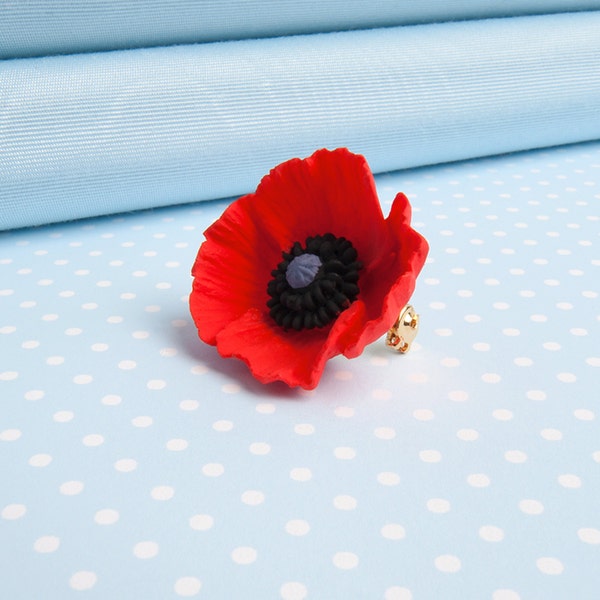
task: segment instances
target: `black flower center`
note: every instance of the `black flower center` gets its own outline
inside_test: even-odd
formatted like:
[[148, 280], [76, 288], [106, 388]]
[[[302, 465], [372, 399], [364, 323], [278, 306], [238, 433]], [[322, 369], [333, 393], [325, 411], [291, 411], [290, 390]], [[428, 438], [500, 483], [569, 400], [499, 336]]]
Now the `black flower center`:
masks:
[[270, 298], [267, 302], [271, 316], [278, 325], [285, 329], [303, 330], [323, 327], [332, 321], [356, 299], [359, 292], [358, 281], [362, 265], [357, 259], [357, 252], [350, 241], [343, 237], [337, 237], [330, 233], [307, 238], [304, 247], [299, 242], [295, 242], [288, 252], [282, 252], [283, 259], [272, 273], [273, 278], [269, 283], [267, 289]]

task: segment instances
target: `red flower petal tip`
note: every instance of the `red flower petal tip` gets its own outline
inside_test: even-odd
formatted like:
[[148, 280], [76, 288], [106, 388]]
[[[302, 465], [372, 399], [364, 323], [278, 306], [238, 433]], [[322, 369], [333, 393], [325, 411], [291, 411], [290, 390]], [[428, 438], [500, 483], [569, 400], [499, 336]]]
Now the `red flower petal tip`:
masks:
[[216, 222], [207, 229], [192, 270], [193, 286], [190, 298], [190, 310], [202, 341], [216, 346], [222, 356], [239, 358], [247, 364], [254, 377], [262, 383], [282, 381], [292, 387], [314, 388], [318, 383], [328, 359], [339, 354], [352, 358], [360, 355], [365, 346], [385, 334], [411, 296], [428, 251], [427, 241], [410, 226], [411, 209], [407, 197], [398, 193], [386, 220], [382, 213], [373, 177], [365, 158], [342, 148], [331, 151], [322, 148], [306, 159], [294, 158], [279, 165], [263, 178], [256, 191], [233, 202]]

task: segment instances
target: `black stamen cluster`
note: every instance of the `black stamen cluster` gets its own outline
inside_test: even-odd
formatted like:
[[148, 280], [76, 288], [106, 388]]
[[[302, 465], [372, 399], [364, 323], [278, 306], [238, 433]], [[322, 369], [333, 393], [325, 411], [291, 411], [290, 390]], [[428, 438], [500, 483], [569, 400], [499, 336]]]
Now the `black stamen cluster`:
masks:
[[[362, 265], [357, 259], [357, 252], [352, 243], [343, 237], [337, 237], [330, 233], [307, 238], [304, 247], [299, 242], [295, 242], [290, 250], [282, 253], [283, 259], [272, 273], [273, 278], [269, 283], [267, 289], [270, 298], [267, 302], [271, 316], [279, 326], [287, 330], [292, 329], [297, 330], [318, 328], [323, 327], [332, 321], [356, 299], [359, 292], [358, 281]], [[322, 264], [311, 283], [301, 288], [292, 288], [286, 278], [286, 271], [293, 258], [308, 253], [316, 255], [320, 258]]]

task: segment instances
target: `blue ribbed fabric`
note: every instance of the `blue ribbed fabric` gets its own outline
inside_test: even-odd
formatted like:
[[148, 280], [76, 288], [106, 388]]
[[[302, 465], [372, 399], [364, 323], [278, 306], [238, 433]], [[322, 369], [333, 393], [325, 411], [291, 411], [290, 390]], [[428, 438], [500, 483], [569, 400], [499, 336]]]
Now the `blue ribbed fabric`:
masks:
[[600, 9], [600, 0], [379, 0], [375, 2], [367, 0], [52, 0], [26, 0], [14, 2], [0, 2], [0, 58], [7, 58], [167, 45], [360, 29], [439, 21], [473, 19]]
[[427, 25], [352, 32], [6, 61], [0, 65], [0, 228], [4, 229], [155, 206], [232, 196], [253, 190], [262, 175], [276, 164], [291, 157], [308, 155], [320, 147], [346, 146], [365, 155], [376, 172], [519, 150], [600, 138], [600, 13], [595, 12]]

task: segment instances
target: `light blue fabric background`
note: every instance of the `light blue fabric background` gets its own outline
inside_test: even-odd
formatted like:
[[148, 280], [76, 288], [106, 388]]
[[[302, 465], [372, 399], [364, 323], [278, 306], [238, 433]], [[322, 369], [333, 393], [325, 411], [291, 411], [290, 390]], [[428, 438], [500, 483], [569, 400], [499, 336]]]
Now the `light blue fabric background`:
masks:
[[6, 58], [192, 43], [358, 29], [457, 19], [474, 19], [599, 9], [599, 0], [476, 0], [379, 0], [375, 3], [364, 0], [299, 0], [293, 1], [265, 0], [120, 0], [29, 0], [18, 2], [0, 2], [0, 58]]
[[388, 353], [381, 340], [355, 360], [333, 359], [317, 389], [310, 393], [255, 383], [240, 362], [221, 359], [198, 339], [187, 310], [191, 266], [205, 227], [221, 214], [227, 202], [211, 202], [0, 234], [0, 597], [14, 600], [86, 598], [119, 600], [184, 598], [229, 599], [538, 600], [597, 600], [600, 587], [600, 348], [600, 189], [600, 143], [583, 145], [379, 176], [378, 185], [385, 213], [397, 191], [406, 191], [414, 207], [414, 226], [428, 238], [432, 249], [412, 300], [423, 318], [416, 344], [406, 357]]
[[10, 228], [156, 206], [231, 196], [254, 190], [259, 178], [276, 164], [293, 156], [306, 156], [319, 147], [348, 146], [365, 155], [376, 172], [505, 152], [600, 138], [600, 12], [593, 12], [441, 24], [271, 39], [7, 61], [0, 63], [0, 229]]

